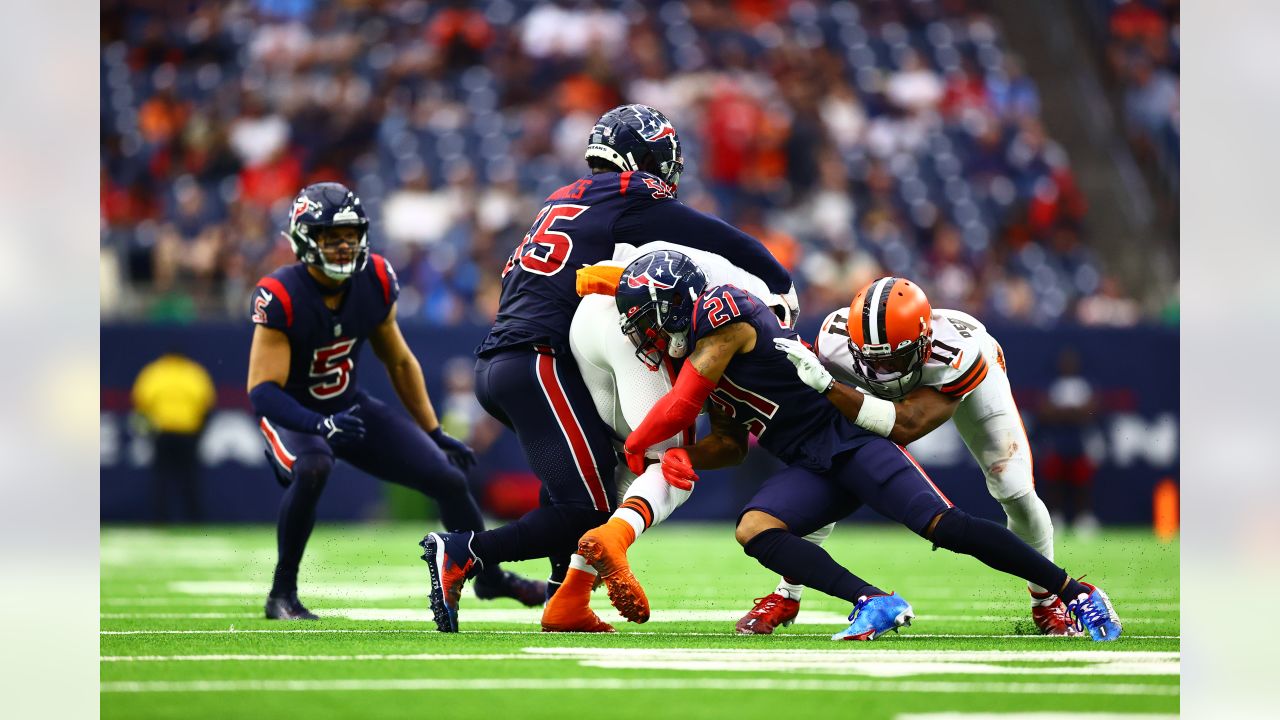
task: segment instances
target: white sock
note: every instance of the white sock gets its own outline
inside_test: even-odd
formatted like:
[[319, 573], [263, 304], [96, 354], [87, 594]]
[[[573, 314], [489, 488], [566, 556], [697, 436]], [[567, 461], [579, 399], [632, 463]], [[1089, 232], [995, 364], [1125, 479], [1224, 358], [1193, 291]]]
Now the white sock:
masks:
[[[631, 484], [621, 505], [612, 516], [626, 521], [635, 530], [637, 539], [646, 530], [659, 524], [667, 518], [691, 496], [691, 490], [681, 490], [669, 485], [663, 477], [660, 465], [656, 464], [650, 466]], [[647, 523], [643, 511], [627, 506], [629, 502], [633, 505], [638, 505], [652, 512], [651, 522]]]
[[[789, 582], [787, 578], [781, 577], [775, 592], [783, 597], [799, 601], [804, 588], [802, 585]], [[834, 522], [818, 529], [803, 538], [817, 545], [821, 546], [829, 536], [835, 526]]]
[[[1033, 490], [1025, 494], [1001, 503], [1007, 516], [1007, 528], [1038, 552], [1052, 561], [1054, 556], [1053, 540], [1054, 532], [1048, 509]], [[1043, 593], [1049, 591], [1032, 583], [1028, 583], [1028, 587], [1035, 592]]]
[[576, 553], [571, 556], [570, 569], [574, 569], [584, 571], [594, 576], [597, 576], [597, 571], [590, 565], [589, 565], [581, 555]]

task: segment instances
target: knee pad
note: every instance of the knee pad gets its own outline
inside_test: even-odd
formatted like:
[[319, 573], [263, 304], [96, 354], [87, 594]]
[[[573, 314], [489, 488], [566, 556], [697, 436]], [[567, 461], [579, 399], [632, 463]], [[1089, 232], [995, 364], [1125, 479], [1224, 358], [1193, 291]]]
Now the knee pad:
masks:
[[292, 470], [293, 482], [298, 484], [300, 488], [309, 492], [318, 492], [322, 490], [334, 465], [333, 457], [322, 454], [307, 454], [299, 457], [295, 460]]
[[986, 466], [984, 474], [989, 493], [997, 502], [1003, 503], [1013, 500], [1034, 490], [1034, 486], [1032, 468], [1025, 458], [1016, 455], [998, 460]]

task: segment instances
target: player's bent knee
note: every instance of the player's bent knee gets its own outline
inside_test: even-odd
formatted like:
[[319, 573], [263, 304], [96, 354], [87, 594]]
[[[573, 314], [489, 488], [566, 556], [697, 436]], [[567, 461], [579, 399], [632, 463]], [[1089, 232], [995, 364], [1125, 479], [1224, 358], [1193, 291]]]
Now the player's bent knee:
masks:
[[959, 552], [964, 543], [969, 523], [970, 516], [958, 508], [952, 507], [938, 514], [929, 524], [925, 532], [919, 533], [936, 546]]
[[293, 481], [305, 489], [311, 491], [318, 491], [322, 490], [334, 465], [334, 461], [331, 456], [323, 454], [308, 454], [298, 457], [295, 461], [292, 469]]
[[745, 546], [757, 535], [767, 530], [776, 528], [786, 530], [787, 526], [783, 521], [765, 512], [757, 510], [750, 510], [743, 514], [739, 520], [735, 532], [735, 538], [741, 545]]

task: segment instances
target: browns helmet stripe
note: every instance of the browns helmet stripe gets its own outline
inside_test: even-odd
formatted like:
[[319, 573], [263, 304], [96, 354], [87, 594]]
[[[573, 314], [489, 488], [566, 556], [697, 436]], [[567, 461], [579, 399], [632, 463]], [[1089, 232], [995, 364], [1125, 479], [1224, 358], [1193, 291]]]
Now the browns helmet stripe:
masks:
[[863, 313], [863, 327], [864, 339], [867, 344], [881, 344], [887, 342], [885, 312], [890, 294], [890, 290], [896, 281], [896, 277], [886, 277], [875, 281], [868, 291], [867, 296], [864, 300]]

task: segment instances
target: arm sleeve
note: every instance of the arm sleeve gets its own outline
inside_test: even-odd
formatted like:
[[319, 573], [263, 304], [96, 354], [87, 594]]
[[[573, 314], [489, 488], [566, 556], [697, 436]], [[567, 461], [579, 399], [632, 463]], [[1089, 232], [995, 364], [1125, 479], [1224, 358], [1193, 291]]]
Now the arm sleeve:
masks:
[[614, 228], [615, 242], [631, 244], [637, 247], [656, 240], [663, 240], [723, 256], [742, 269], [761, 279], [773, 293], [785, 294], [792, 288], [792, 280], [789, 273], [772, 255], [760, 241], [719, 219], [700, 212], [678, 201], [670, 200], [633, 206], [615, 221]]
[[306, 433], [317, 433], [320, 423], [324, 420], [324, 416], [307, 409], [290, 396], [276, 382], [261, 382], [248, 393], [254, 412], [285, 428]]
[[672, 390], [656, 402], [640, 424], [627, 439], [624, 447], [628, 453], [639, 453], [658, 443], [670, 438], [689, 426], [695, 421], [704, 403], [716, 385], [698, 372], [690, 363], [686, 363], [679, 375]]

